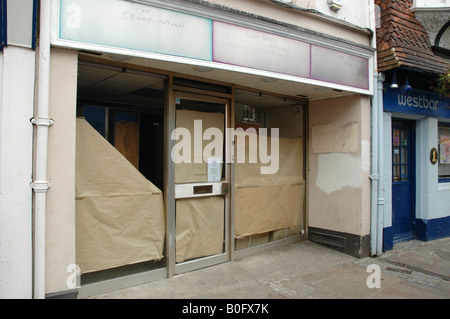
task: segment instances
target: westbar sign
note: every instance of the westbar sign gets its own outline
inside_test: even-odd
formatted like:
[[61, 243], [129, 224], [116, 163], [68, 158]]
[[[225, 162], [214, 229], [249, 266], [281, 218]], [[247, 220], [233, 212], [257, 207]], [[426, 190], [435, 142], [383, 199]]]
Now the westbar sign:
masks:
[[450, 104], [448, 98], [444, 98], [439, 95], [432, 92], [417, 90], [412, 90], [409, 94], [405, 93], [400, 89], [393, 89], [387, 88], [383, 96], [384, 111], [393, 112], [413, 114], [441, 118], [450, 118]]

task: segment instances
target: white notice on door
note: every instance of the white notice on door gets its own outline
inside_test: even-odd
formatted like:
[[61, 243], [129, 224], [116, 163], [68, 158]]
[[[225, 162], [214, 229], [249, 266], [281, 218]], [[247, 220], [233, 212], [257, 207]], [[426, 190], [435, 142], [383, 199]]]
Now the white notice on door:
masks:
[[207, 165], [208, 163], [208, 182], [213, 182], [220, 181], [221, 179], [221, 159], [219, 158], [208, 158]]

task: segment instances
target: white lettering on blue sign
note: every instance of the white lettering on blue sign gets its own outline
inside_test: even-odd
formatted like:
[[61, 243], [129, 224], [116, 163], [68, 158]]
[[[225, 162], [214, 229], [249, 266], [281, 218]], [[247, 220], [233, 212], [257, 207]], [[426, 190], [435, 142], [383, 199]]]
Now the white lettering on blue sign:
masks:
[[439, 95], [433, 92], [418, 89], [414, 89], [411, 93], [407, 94], [397, 89], [391, 89], [386, 87], [383, 96], [383, 107], [385, 111], [422, 115], [438, 118], [450, 118], [450, 99]]
[[420, 96], [414, 96], [400, 95], [399, 93], [398, 98], [398, 105], [403, 106], [405, 106], [417, 108], [422, 108], [426, 109], [437, 110], [439, 102], [439, 101], [434, 99], [428, 98], [424, 95]]

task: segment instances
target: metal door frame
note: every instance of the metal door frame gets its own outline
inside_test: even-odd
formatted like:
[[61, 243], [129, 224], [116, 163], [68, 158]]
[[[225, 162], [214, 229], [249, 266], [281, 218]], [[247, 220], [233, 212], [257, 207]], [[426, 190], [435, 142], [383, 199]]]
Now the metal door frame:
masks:
[[[166, 245], [167, 267], [168, 276], [170, 279], [173, 275], [202, 268], [229, 261], [231, 258], [231, 240], [232, 236], [231, 213], [231, 191], [232, 187], [231, 180], [231, 162], [227, 161], [231, 156], [231, 142], [226, 134], [227, 128], [231, 128], [231, 107], [232, 99], [231, 95], [227, 97], [222, 94], [218, 94], [208, 91], [191, 93], [189, 89], [174, 88], [172, 79], [170, 78], [168, 88], [168, 95], [165, 119], [166, 123], [165, 136], [167, 142], [165, 152], [165, 188], [166, 196], [165, 200], [166, 222]], [[225, 227], [224, 232], [225, 250], [222, 254], [204, 257], [176, 264], [176, 238], [175, 203], [176, 199], [175, 192], [175, 164], [170, 158], [171, 151], [175, 144], [175, 141], [171, 140], [171, 133], [176, 127], [176, 98], [180, 98], [224, 104], [225, 108], [225, 126], [224, 137], [225, 147], [224, 162], [225, 179], [228, 183], [229, 192], [224, 197], [225, 219], [224, 223]]]

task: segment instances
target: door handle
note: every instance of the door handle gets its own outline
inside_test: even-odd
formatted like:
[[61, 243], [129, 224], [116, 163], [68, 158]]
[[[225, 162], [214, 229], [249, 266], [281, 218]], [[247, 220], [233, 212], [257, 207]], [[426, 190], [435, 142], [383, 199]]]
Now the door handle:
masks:
[[222, 182], [222, 195], [224, 196], [228, 195], [229, 191], [229, 182]]

